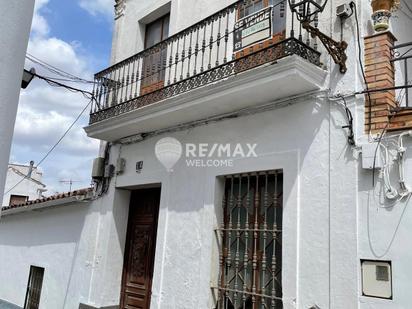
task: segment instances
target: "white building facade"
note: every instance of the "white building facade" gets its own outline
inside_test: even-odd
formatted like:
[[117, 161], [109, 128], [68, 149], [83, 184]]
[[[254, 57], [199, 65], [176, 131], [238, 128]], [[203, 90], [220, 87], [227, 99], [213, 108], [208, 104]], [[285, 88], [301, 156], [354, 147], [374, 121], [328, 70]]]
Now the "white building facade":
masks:
[[[102, 140], [101, 159], [97, 159], [92, 173], [97, 184], [95, 197], [61, 207], [34, 212], [6, 210], [0, 222], [0, 260], [4, 261], [0, 278], [10, 283], [0, 290], [0, 299], [22, 306], [27, 299], [26, 286], [31, 265], [44, 269], [39, 308], [277, 308], [367, 308], [386, 309], [409, 308], [412, 271], [409, 233], [412, 220], [408, 207], [412, 182], [409, 123], [405, 87], [397, 89], [396, 98], [405, 109], [391, 108], [395, 90], [389, 86], [395, 58], [393, 37], [388, 33], [374, 33], [371, 22], [372, 9], [369, 2], [357, 1], [352, 6], [353, 15], [342, 22], [335, 12], [344, 1], [328, 1], [316, 24], [320, 30], [339, 41], [341, 36], [348, 43], [346, 73], [342, 74], [320, 41], [309, 37], [284, 1], [254, 1], [252, 5], [231, 1], [116, 1], [116, 15], [112, 58], [113, 66], [97, 74], [95, 92], [97, 103], [93, 108], [87, 132], [90, 137]], [[411, 38], [407, 30], [411, 23], [401, 10], [391, 21], [393, 35], [406, 44]], [[407, 69], [396, 63], [396, 82], [404, 77]], [[361, 68], [365, 69], [368, 88], [376, 91], [367, 95]], [[361, 51], [358, 47], [355, 13], [359, 22]], [[380, 75], [387, 76], [388, 82], [381, 83]], [[380, 147], [375, 139], [383, 134]], [[25, 238], [28, 229], [34, 236]]]

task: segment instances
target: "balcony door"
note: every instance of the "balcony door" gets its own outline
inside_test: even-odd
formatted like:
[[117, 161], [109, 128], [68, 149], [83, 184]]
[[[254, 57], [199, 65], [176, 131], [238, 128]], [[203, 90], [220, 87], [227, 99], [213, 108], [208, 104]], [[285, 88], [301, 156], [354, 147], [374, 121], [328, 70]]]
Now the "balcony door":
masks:
[[[163, 47], [159, 47], [150, 51], [143, 61], [143, 76], [141, 84], [141, 95], [160, 89], [164, 86], [165, 74], [165, 68], [164, 64], [167, 56], [167, 48]], [[154, 46], [169, 37], [169, 28], [170, 14], [168, 14], [146, 25], [145, 41], [144, 48], [148, 49]]]

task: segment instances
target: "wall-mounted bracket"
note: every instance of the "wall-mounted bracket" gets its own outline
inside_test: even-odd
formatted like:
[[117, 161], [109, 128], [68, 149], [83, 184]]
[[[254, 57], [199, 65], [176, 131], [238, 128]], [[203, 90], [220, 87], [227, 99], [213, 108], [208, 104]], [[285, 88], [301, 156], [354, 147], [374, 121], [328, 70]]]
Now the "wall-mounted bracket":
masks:
[[346, 73], [347, 69], [346, 63], [347, 59], [346, 51], [348, 44], [344, 41], [338, 42], [334, 40], [325, 34], [321, 32], [318, 28], [313, 27], [307, 20], [306, 22], [302, 22], [302, 27], [310, 33], [313, 38], [318, 37], [325, 47], [330, 55], [331, 55], [335, 63], [339, 65], [341, 74]]

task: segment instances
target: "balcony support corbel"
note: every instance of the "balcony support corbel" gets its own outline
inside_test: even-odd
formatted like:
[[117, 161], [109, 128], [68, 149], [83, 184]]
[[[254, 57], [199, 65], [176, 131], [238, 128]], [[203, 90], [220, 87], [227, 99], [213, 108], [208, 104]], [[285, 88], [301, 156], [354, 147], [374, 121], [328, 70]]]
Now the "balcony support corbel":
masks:
[[332, 57], [335, 63], [339, 65], [341, 74], [346, 73], [347, 69], [346, 63], [347, 59], [346, 51], [348, 44], [344, 41], [338, 42], [334, 40], [325, 34], [321, 32], [318, 28], [312, 26], [309, 21], [307, 21], [302, 23], [302, 27], [306, 30], [311, 34], [312, 38], [318, 37], [329, 53]]

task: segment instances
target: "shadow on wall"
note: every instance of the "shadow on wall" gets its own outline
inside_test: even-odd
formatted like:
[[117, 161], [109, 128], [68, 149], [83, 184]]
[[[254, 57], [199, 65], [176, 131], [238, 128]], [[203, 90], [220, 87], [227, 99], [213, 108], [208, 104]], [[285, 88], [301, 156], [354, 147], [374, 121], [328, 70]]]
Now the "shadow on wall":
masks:
[[[53, 209], [47, 209], [43, 211], [34, 211], [12, 215], [1, 218], [0, 225], [0, 246], [11, 246], [15, 247], [24, 246], [32, 247], [51, 244], [74, 243], [78, 242], [84, 226], [84, 222], [90, 206], [88, 205], [76, 205], [67, 207], [60, 207]], [[51, 229], [53, 229], [53, 233], [50, 233]]]
[[0, 300], [0, 309], [22, 309], [22, 308], [18, 306], [2, 300]]

